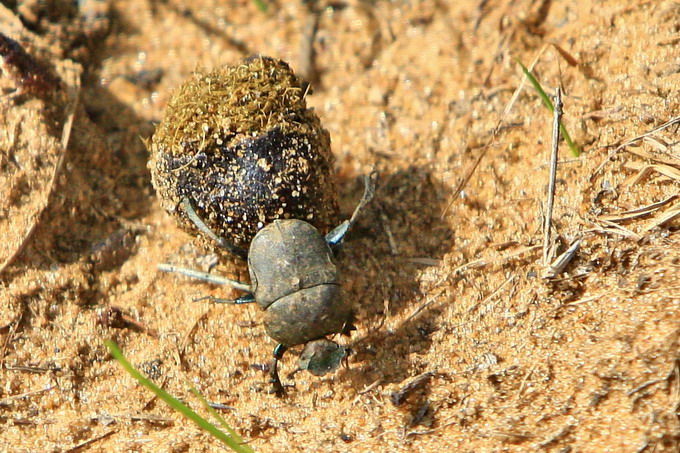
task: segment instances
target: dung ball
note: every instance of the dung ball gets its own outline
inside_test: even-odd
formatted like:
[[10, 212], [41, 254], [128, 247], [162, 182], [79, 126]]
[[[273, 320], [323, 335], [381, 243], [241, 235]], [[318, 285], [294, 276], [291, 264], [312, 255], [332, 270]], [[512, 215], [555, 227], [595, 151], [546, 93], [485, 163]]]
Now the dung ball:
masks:
[[[149, 164], [153, 183], [163, 208], [176, 218], [183, 229], [190, 233], [202, 235], [180, 206], [182, 200], [187, 199], [203, 222], [216, 234], [232, 246], [246, 250], [256, 233], [273, 220], [294, 218], [309, 222], [325, 235], [336, 225], [338, 208], [333, 155], [330, 148], [330, 137], [313, 110], [306, 107], [307, 88], [286, 63], [276, 59], [258, 56], [244, 60], [238, 64], [208, 71], [200, 70], [178, 88], [167, 105], [165, 114], [149, 144], [151, 156]], [[218, 250], [216, 244], [204, 236], [204, 243], [214, 250]]]

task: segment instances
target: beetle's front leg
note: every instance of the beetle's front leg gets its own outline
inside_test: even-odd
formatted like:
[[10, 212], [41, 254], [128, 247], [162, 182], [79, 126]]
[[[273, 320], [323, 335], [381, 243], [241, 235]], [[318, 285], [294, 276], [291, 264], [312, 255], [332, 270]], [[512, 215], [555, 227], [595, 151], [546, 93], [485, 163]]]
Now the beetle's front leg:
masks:
[[278, 344], [275, 348], [273, 354], [273, 358], [272, 363], [270, 367], [270, 379], [269, 383], [273, 385], [273, 393], [275, 393], [277, 397], [283, 397], [286, 393], [284, 388], [280, 380], [278, 372], [278, 363], [282, 358], [284, 354], [288, 348], [282, 344]]

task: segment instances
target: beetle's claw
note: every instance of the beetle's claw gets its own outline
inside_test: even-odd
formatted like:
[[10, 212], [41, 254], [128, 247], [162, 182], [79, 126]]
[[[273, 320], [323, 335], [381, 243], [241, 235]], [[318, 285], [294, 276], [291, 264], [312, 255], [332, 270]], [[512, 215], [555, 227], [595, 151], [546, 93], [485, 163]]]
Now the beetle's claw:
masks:
[[281, 359], [288, 348], [282, 344], [278, 344], [274, 349], [273, 358], [270, 368], [270, 379], [269, 383], [272, 384], [272, 389], [271, 393], [275, 393], [277, 397], [283, 397], [286, 393], [284, 388], [280, 380], [278, 372], [278, 361]]
[[276, 364], [273, 364], [270, 368], [270, 377], [269, 384], [271, 384], [271, 388], [269, 392], [270, 394], [274, 394], [278, 397], [282, 397], [286, 395], [286, 392], [284, 387], [280, 380], [278, 372], [276, 368]]
[[286, 391], [280, 380], [277, 375], [276, 379], [271, 379], [269, 382], [272, 386], [270, 390], [269, 391], [270, 394], [274, 394], [277, 397], [281, 398], [285, 396], [286, 396]]
[[350, 336], [352, 331], [358, 330], [357, 329], [357, 328], [354, 324], [355, 319], [355, 315], [353, 311], [349, 313], [349, 315], [340, 333], [345, 336]]

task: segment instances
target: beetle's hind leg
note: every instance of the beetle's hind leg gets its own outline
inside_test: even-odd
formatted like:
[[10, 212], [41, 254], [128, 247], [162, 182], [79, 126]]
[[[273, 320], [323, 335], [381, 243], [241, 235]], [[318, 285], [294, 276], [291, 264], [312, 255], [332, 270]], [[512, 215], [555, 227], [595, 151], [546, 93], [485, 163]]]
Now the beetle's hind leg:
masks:
[[[255, 301], [250, 285], [242, 282], [224, 277], [187, 268], [172, 265], [172, 264], [163, 263], [158, 265], [159, 269], [166, 272], [170, 272], [179, 273], [186, 276], [197, 279], [220, 285], [228, 285], [238, 290], [246, 292], [247, 294], [236, 299], [225, 299], [208, 296], [204, 298], [199, 298], [198, 300], [208, 299], [215, 303], [220, 303], [239, 304], [250, 303]], [[188, 198], [183, 198], [180, 204], [187, 216], [201, 232], [217, 243], [224, 249], [229, 251], [243, 258], [247, 257], [244, 250], [229, 243], [215, 234], [199, 217]]]
[[357, 220], [359, 215], [368, 203], [373, 199], [375, 192], [375, 188], [377, 176], [377, 172], [373, 171], [368, 175], [364, 176], [365, 189], [362, 198], [353, 213], [350, 219], [343, 222], [326, 235], [325, 239], [330, 247], [338, 247], [342, 242], [348, 232]]
[[200, 231], [218, 244], [222, 248], [244, 259], [247, 257], [247, 252], [243, 249], [227, 242], [225, 239], [220, 237], [211, 230], [202, 220], [198, 215], [193, 207], [193, 206], [188, 198], [183, 198], [180, 204], [189, 219]]

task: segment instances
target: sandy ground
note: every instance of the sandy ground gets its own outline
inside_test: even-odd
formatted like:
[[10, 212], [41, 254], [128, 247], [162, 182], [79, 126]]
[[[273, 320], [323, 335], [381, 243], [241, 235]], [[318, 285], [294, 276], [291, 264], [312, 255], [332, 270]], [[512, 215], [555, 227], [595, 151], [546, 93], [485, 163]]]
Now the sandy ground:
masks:
[[[200, 409], [188, 387], [195, 386], [211, 401], [231, 407], [221, 413], [258, 451], [436, 451], [675, 452], [680, 448], [680, 233], [680, 151], [677, 147], [680, 7], [676, 1], [359, 1], [319, 2], [313, 9], [298, 1], [279, 1], [263, 13], [250, 1], [122, 1], [49, 4], [19, 1], [12, 11], [0, 6], [0, 32], [18, 41], [40, 67], [25, 79], [10, 54], [3, 50], [0, 151], [0, 448], [4, 451], [217, 451], [217, 443], [134, 382], [111, 357], [102, 341], [113, 338], [136, 366], [171, 393]], [[288, 378], [295, 365], [295, 351], [284, 359], [282, 377], [291, 387], [283, 400], [267, 393], [266, 374], [251, 365], [268, 362], [274, 344], [264, 332], [257, 306], [218, 306], [191, 300], [206, 295], [233, 297], [236, 292], [155, 270], [158, 263], [169, 262], [206, 270], [216, 262], [161, 209], [150, 182], [146, 145], [174, 88], [199, 68], [229, 64], [254, 53], [282, 58], [315, 86], [308, 100], [330, 132], [337, 165], [341, 214], [349, 217], [362, 192], [361, 176], [376, 168], [380, 174], [377, 195], [353, 232], [339, 258], [348, 298], [356, 305], [358, 330], [344, 343], [354, 350], [347, 367], [321, 379], [304, 372]], [[552, 258], [582, 240], [566, 267], [548, 279], [543, 261], [543, 224], [546, 210], [552, 118], [515, 60], [532, 66], [549, 93], [562, 87], [566, 127], [583, 152], [576, 158], [561, 144], [551, 230]], [[243, 264], [222, 259], [216, 271], [242, 280], [248, 275]], [[133, 322], [102, 323], [101, 311], [118, 309]]]

